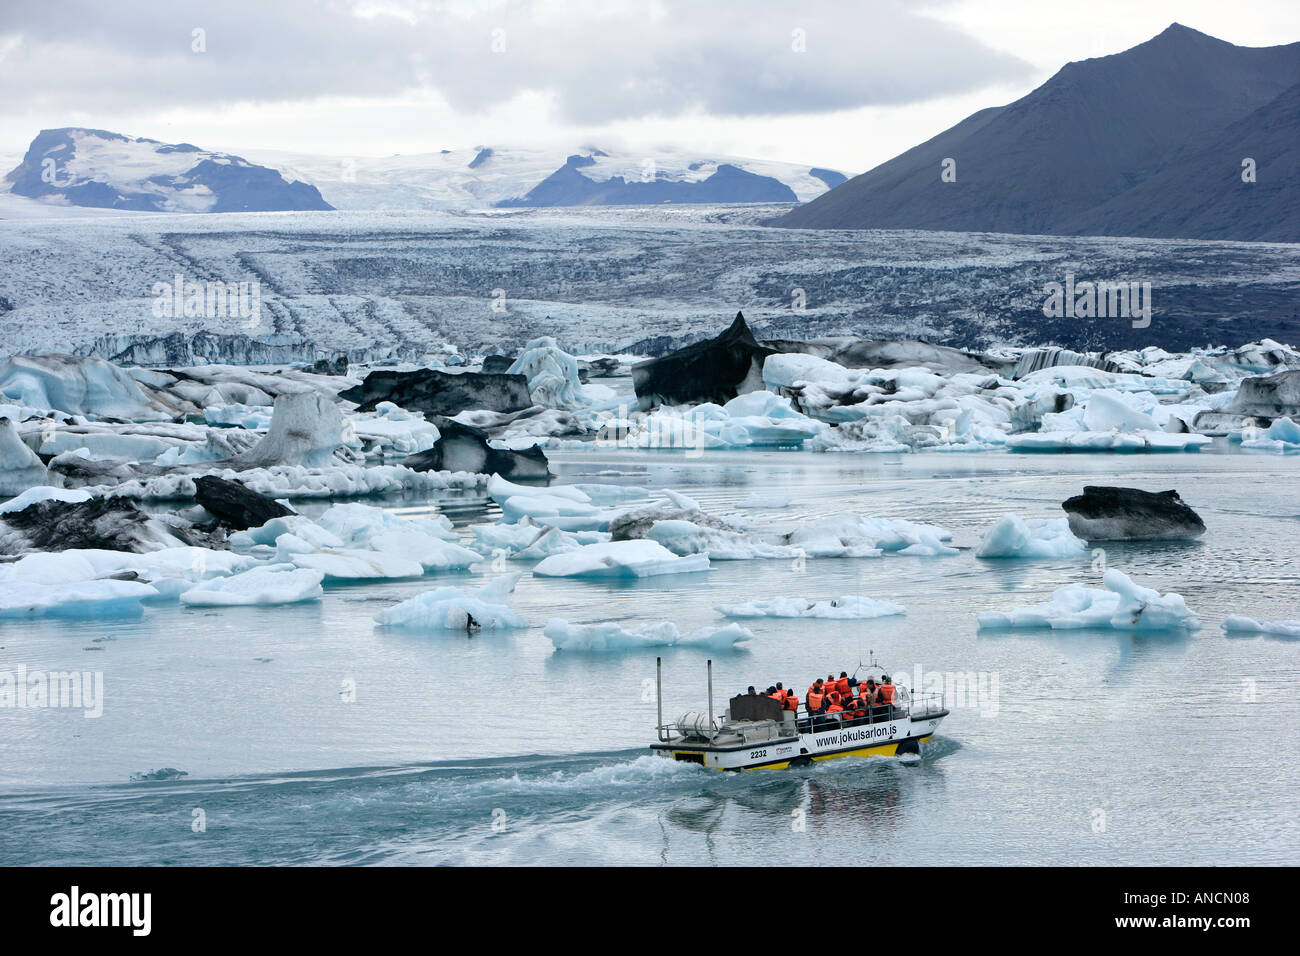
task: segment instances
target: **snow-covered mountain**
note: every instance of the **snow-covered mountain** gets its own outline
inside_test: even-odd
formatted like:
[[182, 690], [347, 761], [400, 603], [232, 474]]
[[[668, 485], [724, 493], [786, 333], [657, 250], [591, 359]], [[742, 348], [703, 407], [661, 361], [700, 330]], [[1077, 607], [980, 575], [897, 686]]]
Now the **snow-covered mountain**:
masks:
[[331, 209], [314, 186], [283, 177], [277, 170], [251, 163], [238, 156], [204, 150], [187, 143], [167, 144], [147, 138], [133, 138], [109, 131], [80, 128], [43, 129], [32, 142], [22, 162], [5, 177], [11, 193], [62, 205], [156, 212], [241, 212]]
[[674, 150], [600, 148], [591, 146], [537, 148], [480, 145], [472, 148], [385, 157], [335, 157], [266, 150], [245, 151], [245, 155], [319, 188], [326, 199], [338, 209], [428, 209], [457, 207], [606, 205], [655, 203], [808, 202], [847, 179], [842, 172], [796, 164]]

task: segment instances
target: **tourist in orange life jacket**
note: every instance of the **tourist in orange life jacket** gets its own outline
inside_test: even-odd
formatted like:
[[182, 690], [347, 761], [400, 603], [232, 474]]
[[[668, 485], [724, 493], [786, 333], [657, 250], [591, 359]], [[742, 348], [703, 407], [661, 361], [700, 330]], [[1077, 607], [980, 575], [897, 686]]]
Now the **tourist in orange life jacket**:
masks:
[[850, 681], [846, 671], [842, 671], [840, 677], [836, 680], [837, 689], [842, 697], [847, 697], [851, 692]]
[[787, 711], [797, 712], [799, 704], [799, 700], [796, 694], [792, 691], [787, 691], [783, 703], [783, 709]]
[[890, 679], [889, 675], [882, 675], [882, 681], [878, 688], [877, 694], [879, 703], [892, 705], [895, 695], [895, 688]]
[[807, 691], [806, 700], [806, 708], [809, 713], [815, 714], [820, 712], [823, 706], [825, 699], [824, 687], [822, 682], [819, 678]]
[[825, 713], [830, 714], [838, 715], [833, 719], [841, 720], [844, 710], [840, 703], [839, 694], [831, 694], [831, 702]]
[[860, 691], [860, 697], [868, 707], [873, 706], [878, 702], [878, 693], [874, 679], [869, 678]]
[[779, 702], [783, 699], [775, 686], [770, 686], [765, 693], [766, 696]]
[[778, 698], [783, 701], [789, 692], [784, 688], [782, 682], [777, 682], [775, 686]]

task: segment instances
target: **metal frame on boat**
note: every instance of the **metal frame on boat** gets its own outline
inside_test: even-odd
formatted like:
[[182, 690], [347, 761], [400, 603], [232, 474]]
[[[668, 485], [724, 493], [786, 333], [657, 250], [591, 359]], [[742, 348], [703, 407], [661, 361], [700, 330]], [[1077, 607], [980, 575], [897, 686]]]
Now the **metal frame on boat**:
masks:
[[905, 687], [897, 687], [894, 703], [874, 706], [865, 716], [849, 718], [836, 714], [809, 714], [802, 703], [799, 711], [781, 710], [776, 700], [763, 696], [734, 698], [720, 721], [714, 716], [712, 662], [708, 661], [708, 711], [684, 713], [669, 724], [663, 720], [662, 659], [656, 661], [657, 725], [658, 742], [650, 745], [652, 750], [665, 757], [723, 770], [778, 769], [847, 756], [891, 756], [920, 752], [920, 744], [927, 741], [947, 714], [942, 693], [910, 694]]

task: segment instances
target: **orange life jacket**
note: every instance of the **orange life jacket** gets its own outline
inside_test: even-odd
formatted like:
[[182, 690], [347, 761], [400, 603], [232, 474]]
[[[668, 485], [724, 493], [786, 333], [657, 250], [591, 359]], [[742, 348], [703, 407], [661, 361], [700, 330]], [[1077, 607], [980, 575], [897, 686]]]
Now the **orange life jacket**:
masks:
[[843, 713], [844, 709], [837, 703], [832, 703], [828, 709], [828, 713]]
[[836, 682], [838, 691], [839, 691], [843, 697], [849, 695], [851, 688], [847, 677], [841, 677]]
[[820, 710], [824, 699], [824, 695], [815, 691], [810, 689], [807, 696], [807, 709], [811, 711], [816, 711]]
[[878, 689], [881, 703], [886, 704], [892, 703], [895, 687], [891, 684], [881, 684]]
[[874, 694], [870, 689], [863, 685], [860, 691], [859, 698], [865, 706], [870, 707], [874, 702]]
[[799, 699], [792, 693], [788, 693], [784, 700], [783, 705], [784, 709], [790, 711], [798, 711]]

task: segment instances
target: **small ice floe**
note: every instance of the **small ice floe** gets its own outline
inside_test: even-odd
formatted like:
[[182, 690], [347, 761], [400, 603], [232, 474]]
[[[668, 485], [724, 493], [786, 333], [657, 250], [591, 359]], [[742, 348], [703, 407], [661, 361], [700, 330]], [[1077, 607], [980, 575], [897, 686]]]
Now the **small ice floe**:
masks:
[[256, 568], [230, 576], [210, 579], [180, 594], [179, 599], [182, 604], [199, 607], [228, 606], [268, 606], [297, 603], [319, 599], [323, 593], [321, 585], [324, 575], [320, 570], [298, 569], [288, 563]]
[[1223, 631], [1231, 633], [1253, 633], [1296, 638], [1300, 638], [1300, 620], [1272, 621], [1262, 621], [1242, 616], [1233, 615], [1227, 618], [1222, 625]]
[[1137, 585], [1117, 569], [1109, 569], [1103, 576], [1104, 589], [1091, 588], [1080, 584], [1067, 585], [1056, 590], [1046, 603], [1007, 612], [982, 612], [977, 615], [980, 628], [990, 629], [1030, 628], [1074, 629], [1087, 628], [1109, 628], [1119, 630], [1195, 630], [1201, 627], [1198, 617], [1188, 609], [1182, 596], [1172, 592], [1161, 595], [1158, 591]]
[[628, 540], [586, 545], [569, 552], [554, 555], [543, 560], [532, 570], [535, 575], [546, 577], [591, 577], [638, 578], [676, 573], [684, 573], [709, 570], [710, 564], [708, 555], [696, 554], [679, 557], [657, 542], [646, 540]]
[[704, 627], [684, 636], [673, 622], [666, 621], [626, 626], [616, 622], [589, 625], [571, 624], [563, 619], [552, 619], [546, 624], [545, 633], [557, 650], [585, 652], [615, 652], [657, 647], [690, 647], [712, 650], [726, 650], [753, 638], [753, 633], [743, 626], [732, 624], [716, 627]]
[[678, 555], [704, 554], [716, 560], [741, 560], [763, 558], [791, 558], [800, 556], [799, 549], [789, 545], [766, 542], [757, 537], [740, 532], [699, 526], [691, 521], [670, 519], [655, 521], [646, 534], [646, 539], [657, 542]]
[[1300, 451], [1300, 425], [1288, 417], [1281, 417], [1274, 420], [1267, 429], [1241, 441], [1241, 448], [1246, 449], [1282, 452], [1286, 453]]
[[743, 618], [806, 618], [829, 619], [869, 619], [906, 614], [905, 608], [895, 603], [861, 596], [843, 596], [831, 600], [813, 601], [802, 598], [783, 598], [739, 604], [714, 606], [716, 611], [726, 617]]
[[785, 536], [784, 542], [799, 549], [808, 557], [878, 557], [885, 551], [914, 556], [949, 556], [959, 554], [958, 550], [947, 545], [953, 535], [945, 529], [934, 525], [916, 523], [899, 519], [885, 519], [846, 513], [840, 513], [812, 520]]
[[392, 579], [420, 577], [425, 574], [424, 566], [413, 558], [376, 551], [357, 549], [346, 549], [337, 551], [317, 551], [292, 555], [289, 560], [295, 567], [319, 571], [328, 580], [346, 581], [374, 579]]
[[21, 511], [33, 504], [43, 501], [52, 500], [73, 503], [88, 501], [92, 496], [84, 490], [58, 488], [42, 485], [31, 487], [14, 497], [0, 504], [0, 515]]
[[978, 558], [1065, 558], [1081, 556], [1087, 552], [1086, 544], [1071, 532], [1069, 519], [1024, 519], [1017, 515], [1009, 514], [999, 519], [984, 535], [975, 553]]
[[142, 601], [160, 596], [157, 589], [141, 582], [120, 580], [82, 580], [56, 584], [0, 579], [0, 621], [41, 617], [99, 618], [104, 617], [140, 617], [143, 612]]
[[380, 612], [374, 619], [379, 625], [412, 630], [441, 630], [471, 633], [481, 630], [530, 628], [529, 622], [503, 602], [513, 590], [521, 574], [513, 573], [499, 577], [477, 589], [443, 587], [423, 593]]
[[1152, 493], [1141, 489], [1107, 486], [1085, 486], [1083, 494], [1069, 498], [1063, 504], [1072, 533], [1089, 541], [1120, 540], [1189, 540], [1204, 534], [1206, 527], [1200, 516], [1183, 501], [1175, 489]]

